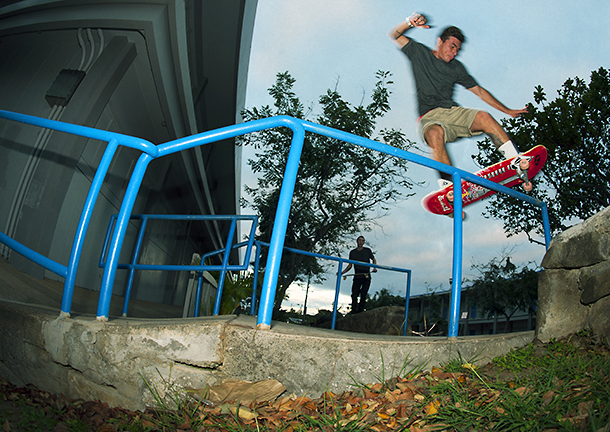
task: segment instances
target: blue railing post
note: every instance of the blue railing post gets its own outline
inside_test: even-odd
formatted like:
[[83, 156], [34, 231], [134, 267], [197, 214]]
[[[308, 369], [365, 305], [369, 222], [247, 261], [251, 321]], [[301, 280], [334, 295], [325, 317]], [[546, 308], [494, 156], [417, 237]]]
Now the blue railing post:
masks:
[[255, 257], [253, 277], [252, 290], [251, 302], [250, 313], [252, 316], [256, 315], [257, 292], [258, 278], [260, 262], [261, 252], [262, 254], [261, 246], [260, 242], [256, 242], [256, 253]]
[[270, 329], [274, 302], [284, 242], [299, 165], [300, 158], [304, 142], [305, 130], [302, 124], [296, 124], [293, 130], [292, 144], [289, 153], [279, 198], [271, 237], [261, 295], [257, 325], [257, 329]]
[[215, 305], [214, 306], [213, 315], [218, 315], [220, 311], [220, 306], [224, 284], [225, 279], [231, 251], [234, 234], [236, 227], [236, 220], [232, 219], [227, 240], [226, 245], [225, 251], [223, 257], [222, 268], [220, 273], [216, 295]]
[[340, 289], [341, 284], [343, 261], [341, 258], [338, 262], [337, 278], [336, 282], [335, 297], [334, 301], [333, 308], [332, 320], [331, 329], [335, 330], [337, 316], [338, 304]]
[[100, 291], [96, 319], [100, 321], [105, 321], [108, 319], [113, 286], [119, 261], [120, 252], [126, 232], [129, 221], [138, 192], [148, 165], [154, 159], [149, 154], [143, 153], [139, 158], [134, 168], [130, 181], [126, 190], [116, 223], [114, 231], [109, 247], [108, 258], [104, 269]]
[[124, 295], [124, 299], [122, 315], [126, 318], [128, 311], [128, 307], [131, 294], [132, 287], [135, 274], [135, 268], [138, 262], [145, 231], [149, 219], [144, 216], [140, 227], [135, 246], [129, 270], [127, 283]]
[[550, 246], [551, 236], [550, 228], [550, 224], [547, 206], [545, 202], [540, 202], [541, 212], [542, 212], [543, 224], [543, 228], [545, 236], [545, 242], [546, 250], [548, 250]]
[[75, 236], [69, 260], [67, 275], [65, 280], [61, 306], [61, 315], [69, 316], [71, 311], [71, 306], [75, 284], [77, 271], [83, 247], [87, 229], [92, 215], [99, 192], [113, 157], [118, 147], [118, 143], [116, 139], [112, 139], [108, 144], [99, 164], [95, 174], [83, 208]]
[[411, 272], [410, 269], [407, 273], [406, 294], [405, 307], [405, 311], [403, 327], [403, 336], [406, 336], [408, 332], [407, 331], [408, 320], [409, 304], [410, 299], [411, 281]]
[[197, 285], [195, 302], [194, 311], [194, 317], [198, 317], [200, 312], [200, 308], [201, 296], [203, 280], [203, 271], [199, 271], [198, 273], [197, 271]]
[[462, 194], [461, 187], [461, 177], [460, 173], [456, 171], [453, 175], [454, 203], [454, 211], [453, 215], [454, 225], [453, 257], [452, 286], [448, 332], [448, 337], [451, 339], [457, 338], [459, 317], [461, 290], [462, 268], [463, 240]]

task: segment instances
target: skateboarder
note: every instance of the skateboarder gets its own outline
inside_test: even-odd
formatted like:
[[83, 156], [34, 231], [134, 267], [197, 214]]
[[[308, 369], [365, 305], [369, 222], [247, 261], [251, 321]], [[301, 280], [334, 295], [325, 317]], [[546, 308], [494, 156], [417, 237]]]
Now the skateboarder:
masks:
[[[409, 59], [411, 63], [417, 92], [420, 131], [426, 143], [431, 149], [433, 159], [451, 166], [451, 161], [446, 150], [446, 143], [455, 141], [460, 138], [486, 133], [507, 159], [518, 155], [518, 151], [498, 122], [488, 112], [460, 107], [453, 99], [454, 85], [459, 84], [475, 94], [489, 105], [514, 118], [526, 112], [527, 108], [517, 109], [509, 109], [478, 84], [459, 61], [455, 59], [465, 39], [461, 31], [456, 27], [447, 27], [437, 40], [436, 50], [432, 50], [405, 35], [412, 27], [429, 28], [423, 15], [416, 13], [397, 25], [388, 33], [388, 37], [394, 42]], [[444, 187], [451, 183], [451, 175], [440, 172], [439, 186]]]
[[[362, 312], [365, 309], [366, 299], [371, 282], [370, 267], [354, 265], [354, 275], [352, 287], [352, 313]], [[376, 260], [370, 248], [364, 247], [365, 239], [362, 235], [357, 238], [357, 248], [350, 251], [349, 258], [351, 260], [369, 263], [377, 264]], [[350, 262], [347, 267], [341, 272], [342, 275], [346, 274], [353, 266]], [[377, 272], [377, 268], [373, 268], [373, 272]], [[358, 297], [360, 297], [360, 301], [358, 303]]]

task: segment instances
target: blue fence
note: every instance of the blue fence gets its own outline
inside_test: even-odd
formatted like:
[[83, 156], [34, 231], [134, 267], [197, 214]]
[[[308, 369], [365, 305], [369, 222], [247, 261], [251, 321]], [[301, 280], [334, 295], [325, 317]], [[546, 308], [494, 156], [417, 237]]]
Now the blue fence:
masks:
[[[407, 332], [408, 314], [411, 283], [411, 270], [395, 267], [379, 265], [351, 260], [344, 258], [331, 256], [309, 252], [287, 247], [283, 250], [295, 253], [338, 262], [337, 275], [335, 286], [335, 295], [333, 305], [333, 309], [331, 329], [335, 329], [338, 310], [338, 304], [342, 278], [341, 274], [344, 263], [352, 264], [356, 264], [360, 266], [397, 272], [407, 273], [406, 288], [405, 313], [403, 323], [403, 335], [406, 336]], [[255, 315], [255, 308], [257, 288], [257, 278], [259, 266], [261, 247], [269, 247], [270, 243], [256, 241], [257, 249], [258, 253], [256, 257], [255, 264], [251, 312], [251, 314]]]
[[[127, 264], [118, 264], [117, 269], [127, 269], [129, 272], [125, 291], [123, 309], [122, 313], [126, 317], [134, 278], [135, 270], [177, 271], [195, 271], [199, 273], [197, 291], [197, 299], [200, 299], [203, 270], [214, 271], [220, 271], [216, 298], [213, 314], [218, 315], [225, 278], [227, 271], [236, 271], [247, 270], [249, 265], [248, 261], [253, 247], [256, 228], [258, 224], [258, 217], [248, 215], [160, 215], [148, 214], [146, 215], [131, 215], [130, 220], [141, 220], [131, 262]], [[224, 248], [203, 254], [199, 265], [181, 265], [139, 264], [139, 258], [145, 231], [149, 220], [197, 221], [216, 220], [223, 220], [231, 222]], [[250, 221], [251, 225], [247, 243], [243, 241], [239, 246], [246, 246], [244, 264], [230, 265], [229, 260], [235, 235], [238, 221]], [[100, 258], [99, 267], [105, 268], [109, 242], [113, 228], [116, 223], [117, 215], [112, 215], [110, 220]], [[205, 259], [216, 255], [222, 255], [222, 265], [205, 265]], [[195, 317], [199, 314], [199, 301], [195, 302]], [[100, 306], [105, 310], [109, 310], [110, 304]]]
[[[250, 314], [256, 316], [256, 310], [258, 287], [258, 275], [260, 271], [260, 259], [263, 247], [269, 247], [269, 243], [254, 240], [258, 217], [251, 215], [156, 215], [134, 214], [129, 219], [141, 221], [131, 261], [130, 263], [119, 263], [117, 269], [128, 269], [128, 276], [125, 290], [122, 316], [127, 316], [128, 307], [135, 274], [135, 270], [146, 271], [197, 271], [197, 284], [194, 313], [195, 317], [199, 316], [199, 310], [203, 277], [203, 271], [220, 271], [213, 311], [214, 316], [219, 313], [226, 271], [245, 271], [250, 268], [253, 246], [257, 248], [253, 264], [253, 277]], [[201, 256], [200, 264], [183, 265], [143, 264], [138, 263], [143, 239], [149, 220], [197, 221], [212, 220], [231, 220], [231, 225], [224, 248], [209, 252]], [[284, 252], [290, 252], [338, 262], [331, 329], [335, 329], [338, 311], [339, 296], [341, 285], [341, 272], [344, 263], [348, 263], [407, 274], [406, 287], [405, 313], [403, 323], [403, 336], [407, 335], [408, 311], [411, 282], [411, 270], [388, 266], [365, 263], [344, 258], [309, 252], [284, 246]], [[99, 267], [105, 268], [109, 241], [118, 215], [112, 215], [109, 224], [100, 256]], [[251, 225], [247, 240], [236, 244], [232, 242], [238, 221], [251, 221]], [[229, 264], [228, 259], [232, 250], [240, 249], [246, 247], [242, 264], [233, 265]], [[217, 255], [222, 255], [222, 264], [218, 265], [205, 264], [205, 259]], [[105, 309], [110, 305], [104, 305]]]
[[[103, 321], [108, 320], [108, 308], [119, 262], [119, 256], [135, 201], [148, 166], [152, 160], [195, 147], [266, 129], [281, 127], [289, 128], [293, 134], [271, 238], [257, 319], [257, 329], [267, 329], [271, 328], [271, 318], [285, 236], [302, 148], [306, 132], [319, 134], [396, 157], [452, 175], [456, 197], [461, 195], [461, 179], [467, 180], [493, 190], [507, 194], [539, 207], [542, 212], [546, 246], [550, 244], [550, 228], [546, 204], [522, 193], [459, 169], [404, 150], [324, 126], [291, 117], [281, 116], [254, 121], [206, 132], [155, 146], [149, 142], [124, 135], [66, 123], [0, 110], [0, 118], [11, 120], [108, 142], [107, 146], [94, 178], [81, 215], [67, 267], [54, 262], [4, 235], [0, 235], [0, 241], [35, 262], [65, 278], [61, 309], [61, 315], [69, 315], [76, 274], [84, 240], [95, 202], [111, 161], [119, 145], [127, 146], [142, 151], [130, 178], [112, 234], [108, 243], [107, 261], [103, 273], [96, 319]], [[462, 264], [463, 222], [461, 218], [454, 218], [454, 233], [451, 306], [449, 325], [449, 338], [457, 338], [462, 274]], [[454, 211], [458, 215], [462, 213], [462, 200], [455, 200]]]

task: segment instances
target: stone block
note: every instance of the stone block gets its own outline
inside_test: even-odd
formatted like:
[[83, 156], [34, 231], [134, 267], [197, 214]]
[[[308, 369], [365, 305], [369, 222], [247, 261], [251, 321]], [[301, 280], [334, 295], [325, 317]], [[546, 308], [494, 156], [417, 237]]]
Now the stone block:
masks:
[[610, 294], [610, 261], [605, 261], [594, 266], [583, 268], [580, 275], [579, 286], [582, 291], [581, 302], [586, 305], [591, 304]]
[[[394, 335], [402, 335], [405, 308], [398, 306], [386, 306], [355, 314], [350, 314], [337, 319], [335, 329], [345, 331], [369, 334]], [[323, 328], [331, 328], [331, 322], [326, 322], [319, 326]]]
[[610, 238], [607, 233], [600, 231], [586, 231], [581, 224], [565, 232], [571, 235], [564, 236], [560, 235], [554, 239], [541, 264], [543, 268], [549, 269], [568, 268], [566, 269], [579, 268], [595, 265], [608, 259], [608, 255], [610, 248]]
[[559, 338], [578, 331], [584, 328], [586, 321], [589, 307], [581, 304], [580, 299], [581, 292], [578, 286], [580, 270], [565, 270], [561, 269], [555, 270], [551, 269], [541, 272], [539, 279], [536, 337], [545, 343], [554, 338]]
[[607, 345], [610, 345], [610, 296], [606, 296], [590, 306], [590, 312], [587, 320], [587, 324], [595, 334], [601, 337]]

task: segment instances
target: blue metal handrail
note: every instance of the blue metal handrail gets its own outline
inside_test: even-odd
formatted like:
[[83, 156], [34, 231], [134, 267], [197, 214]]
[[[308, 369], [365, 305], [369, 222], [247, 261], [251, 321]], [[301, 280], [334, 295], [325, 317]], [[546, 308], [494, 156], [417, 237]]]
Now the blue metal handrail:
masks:
[[0, 118], [10, 120], [93, 139], [104, 141], [108, 143], [95, 174], [81, 213], [74, 239], [68, 265], [64, 271], [62, 265], [39, 254], [24, 246], [16, 248], [3, 241], [7, 245], [30, 260], [65, 278], [60, 315], [69, 317], [72, 302], [77, 270], [86, 234], [98, 195], [112, 159], [119, 145], [130, 147], [156, 157], [158, 152], [154, 144], [144, 140], [121, 134], [22, 114], [0, 110]]
[[[129, 270], [124, 297], [123, 316], [127, 316], [128, 306], [136, 270], [177, 271], [196, 271], [200, 273], [198, 283], [198, 297], [201, 289], [201, 274], [204, 270], [221, 272], [219, 279], [214, 309], [214, 316], [219, 313], [220, 304], [226, 272], [233, 271], [247, 270], [249, 266], [248, 260], [253, 246], [255, 233], [258, 222], [257, 216], [251, 215], [177, 215], [155, 214], [135, 214], [130, 216], [130, 220], [141, 220], [142, 222], [138, 231], [131, 262], [127, 264], [118, 264], [117, 268]], [[197, 221], [214, 220], [222, 220], [231, 222], [228, 238], [224, 248], [204, 254], [201, 258], [200, 265], [138, 264], [139, 258], [145, 231], [149, 220]], [[236, 227], [236, 221], [251, 221], [249, 240], [238, 245], [232, 245], [232, 240]], [[102, 249], [98, 266], [102, 268], [106, 268], [106, 257], [111, 233], [118, 215], [111, 215], [109, 224]], [[237, 265], [229, 265], [228, 260], [231, 250], [246, 245], [244, 263]], [[204, 265], [205, 258], [224, 253], [222, 265]], [[198, 309], [199, 303], [196, 303], [195, 316], [198, 316]], [[103, 305], [105, 309], [111, 305]]]
[[[550, 228], [547, 208], [545, 203], [526, 195], [465, 171], [395, 147], [324, 126], [286, 116], [272, 117], [210, 131], [155, 146], [145, 141], [123, 135], [0, 110], [0, 117], [87, 137], [106, 140], [109, 144], [95, 176], [79, 223], [67, 272], [62, 301], [62, 313], [69, 315], [75, 276], [83, 241], [97, 196], [111, 159], [118, 145], [130, 146], [142, 151], [131, 176], [108, 247], [108, 261], [103, 274], [97, 313], [97, 320], [107, 320], [111, 294], [119, 261], [119, 255], [133, 207], [148, 164], [154, 159], [188, 149], [266, 129], [284, 127], [291, 129], [293, 134], [277, 208], [270, 244], [257, 321], [257, 329], [270, 329], [273, 303], [276, 291], [279, 269], [298, 168], [306, 131], [329, 137], [396, 157], [452, 175], [455, 196], [461, 196], [461, 179], [467, 180], [492, 190], [504, 193], [541, 208], [546, 248], [550, 243]], [[453, 282], [449, 329], [449, 338], [457, 338], [462, 269], [463, 220], [457, 216], [454, 221], [453, 267], [452, 274]], [[462, 213], [462, 200], [455, 200], [454, 211], [458, 215]], [[31, 254], [27, 257], [37, 262], [39, 257]]]
[[[288, 247], [283, 247], [284, 251], [286, 251], [327, 260], [336, 261], [338, 264], [337, 276], [335, 286], [335, 296], [333, 304], [333, 311], [331, 329], [335, 329], [338, 310], [338, 301], [340, 292], [341, 280], [341, 273], [344, 263], [353, 264], [360, 266], [405, 273], [407, 274], [406, 287], [405, 313], [403, 323], [403, 337], [407, 334], [408, 311], [410, 295], [411, 281], [411, 270], [395, 267], [373, 264], [349, 259], [310, 252]], [[270, 244], [262, 241], [256, 241], [257, 253], [255, 264], [252, 300], [252, 304], [255, 303], [257, 288], [257, 277], [261, 251], [262, 247], [269, 247]], [[251, 313], [254, 314], [254, 308]]]

